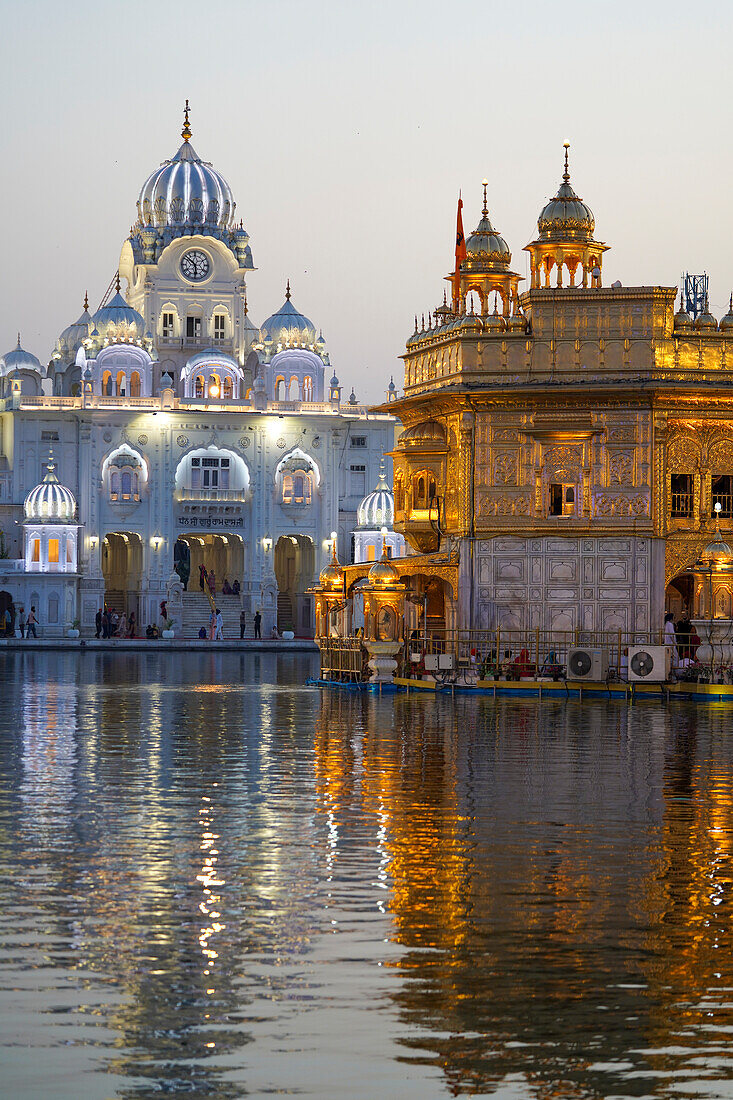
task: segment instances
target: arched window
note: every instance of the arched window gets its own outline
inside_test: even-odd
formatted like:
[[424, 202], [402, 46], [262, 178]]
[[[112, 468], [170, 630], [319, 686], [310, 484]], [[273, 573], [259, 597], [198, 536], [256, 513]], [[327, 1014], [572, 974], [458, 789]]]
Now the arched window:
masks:
[[302, 388], [302, 400], [308, 402], [313, 402], [313, 378], [309, 375], [305, 375], [303, 379]]
[[281, 375], [276, 379], [274, 392], [276, 401], [281, 401], [285, 399], [284, 393], [285, 389], [285, 380]]
[[66, 554], [66, 558], [67, 564], [73, 564], [73, 552], [74, 544], [73, 539], [70, 535], [67, 539]]
[[291, 504], [293, 500], [293, 478], [291, 474], [286, 474], [283, 476], [282, 487], [282, 497], [283, 503]]
[[124, 471], [121, 476], [120, 483], [121, 492], [123, 497], [130, 497], [132, 490], [132, 474], [128, 471]]
[[224, 399], [232, 399], [233, 395], [233, 391], [232, 382], [231, 378], [225, 376], [223, 384], [223, 395]]
[[195, 398], [204, 398], [204, 379], [202, 375], [197, 375], [195, 381]]
[[215, 400], [221, 397], [221, 382], [218, 374], [213, 373], [209, 376], [208, 385], [208, 395]]
[[112, 376], [110, 371], [105, 371], [103, 375], [102, 384], [102, 394], [106, 396], [112, 396]]
[[292, 401], [298, 400], [299, 392], [299, 386], [297, 376], [292, 376], [289, 383], [287, 400]]
[[119, 499], [120, 487], [120, 476], [117, 471], [113, 471], [110, 476], [110, 495], [112, 499]]
[[141, 393], [141, 381], [139, 372], [135, 371], [131, 374], [130, 385], [130, 396], [134, 398], [140, 397]]
[[32, 541], [32, 554], [31, 559], [33, 563], [40, 563], [40, 538], [34, 538]]
[[119, 371], [117, 375], [116, 384], [116, 396], [126, 396], [126, 376], [124, 371]]

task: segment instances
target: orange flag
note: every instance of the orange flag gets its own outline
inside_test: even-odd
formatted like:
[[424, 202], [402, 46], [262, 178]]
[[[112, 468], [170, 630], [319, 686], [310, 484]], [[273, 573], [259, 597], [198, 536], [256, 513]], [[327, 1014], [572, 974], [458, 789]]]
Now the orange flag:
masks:
[[457, 222], [455, 252], [454, 297], [454, 309], [457, 308], [459, 298], [460, 284], [460, 265], [467, 255], [465, 239], [463, 227], [462, 214], [463, 203], [459, 192], [458, 206], [457, 211]]

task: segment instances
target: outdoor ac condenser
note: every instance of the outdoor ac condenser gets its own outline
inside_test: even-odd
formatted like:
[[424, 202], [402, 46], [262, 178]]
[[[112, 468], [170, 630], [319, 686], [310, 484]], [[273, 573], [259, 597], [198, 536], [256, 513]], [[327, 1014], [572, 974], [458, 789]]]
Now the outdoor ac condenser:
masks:
[[570, 681], [593, 681], [598, 682], [606, 680], [608, 673], [608, 653], [605, 649], [585, 648], [574, 648], [568, 652], [566, 679]]
[[671, 655], [669, 646], [641, 646], [629, 647], [628, 660], [628, 681], [633, 682], [662, 683], [669, 679], [671, 663]]

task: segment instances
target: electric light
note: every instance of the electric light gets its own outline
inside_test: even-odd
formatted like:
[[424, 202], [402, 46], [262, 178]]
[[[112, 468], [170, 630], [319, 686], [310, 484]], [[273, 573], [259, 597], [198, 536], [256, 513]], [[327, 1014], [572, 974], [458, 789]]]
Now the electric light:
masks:
[[265, 552], [269, 552], [272, 548], [273, 542], [272, 538], [268, 537], [263, 537], [262, 541], [262, 545]]

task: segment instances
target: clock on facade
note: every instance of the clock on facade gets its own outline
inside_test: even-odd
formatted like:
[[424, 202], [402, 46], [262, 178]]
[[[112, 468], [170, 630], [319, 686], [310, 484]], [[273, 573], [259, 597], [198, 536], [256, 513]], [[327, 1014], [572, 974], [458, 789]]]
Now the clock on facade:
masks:
[[200, 281], [208, 275], [210, 270], [210, 262], [208, 256], [203, 252], [197, 249], [186, 251], [181, 260], [180, 265], [181, 271], [185, 278], [192, 281]]

